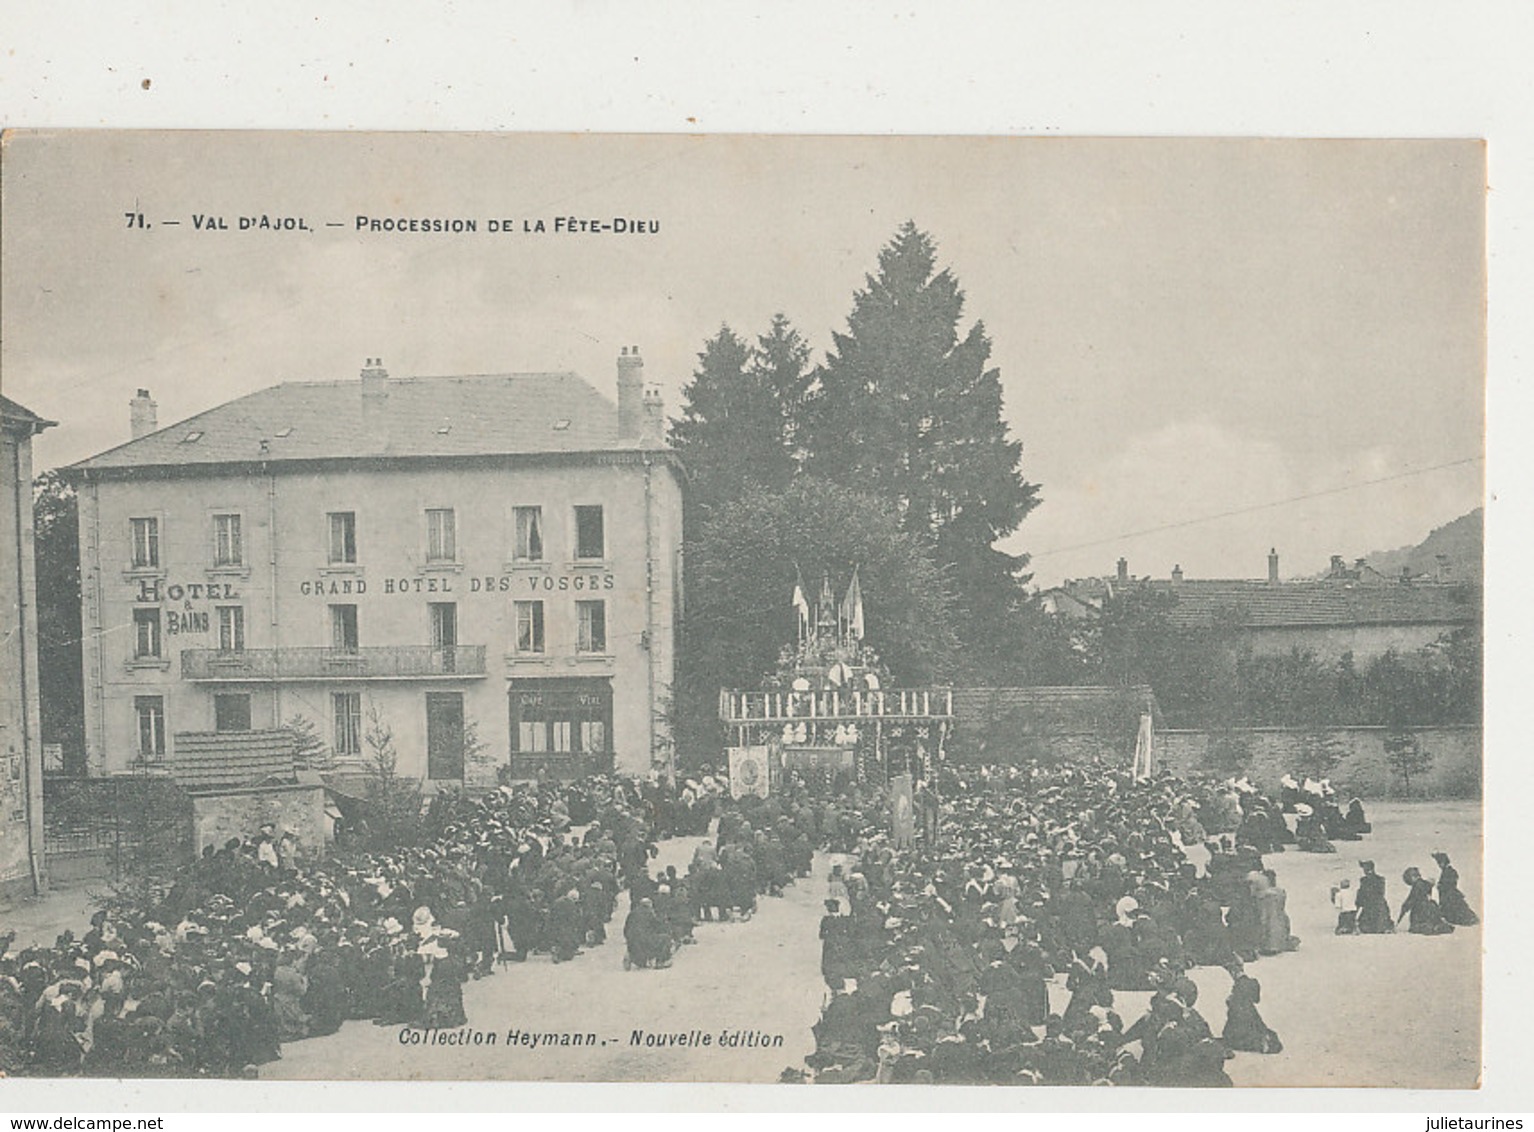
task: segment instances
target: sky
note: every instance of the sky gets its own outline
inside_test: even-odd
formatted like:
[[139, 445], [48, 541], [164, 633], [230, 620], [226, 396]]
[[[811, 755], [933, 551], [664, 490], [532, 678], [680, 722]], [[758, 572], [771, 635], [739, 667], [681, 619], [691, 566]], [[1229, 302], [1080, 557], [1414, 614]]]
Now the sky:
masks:
[[[0, 251], [0, 390], [58, 424], [34, 443], [38, 469], [78, 460], [128, 439], [128, 400], [140, 386], [152, 391], [162, 426], [278, 381], [351, 379], [374, 356], [395, 376], [574, 369], [611, 396], [619, 347], [638, 345], [673, 414], [703, 342], [723, 324], [754, 337], [781, 310], [823, 356], [882, 247], [908, 218], [929, 233], [967, 295], [963, 326], [983, 321], [1005, 392], [1005, 415], [1043, 502], [1003, 545], [1030, 554], [1036, 584], [1110, 572], [1121, 555], [1138, 576], [1265, 577], [1270, 546], [1288, 577], [1317, 573], [1334, 553], [1352, 558], [1410, 543], [1482, 502], [1484, 437], [1484, 152], [1480, 142], [1011, 138], [908, 138], [403, 134], [78, 133], [8, 135], [1, 192], [5, 241]], [[475, 234], [357, 232], [357, 216], [475, 218]], [[556, 233], [557, 218], [659, 221], [656, 234]], [[309, 231], [239, 230], [239, 216], [304, 218]], [[194, 228], [196, 215], [223, 217], [228, 230]], [[511, 234], [488, 232], [489, 219], [512, 220]]]

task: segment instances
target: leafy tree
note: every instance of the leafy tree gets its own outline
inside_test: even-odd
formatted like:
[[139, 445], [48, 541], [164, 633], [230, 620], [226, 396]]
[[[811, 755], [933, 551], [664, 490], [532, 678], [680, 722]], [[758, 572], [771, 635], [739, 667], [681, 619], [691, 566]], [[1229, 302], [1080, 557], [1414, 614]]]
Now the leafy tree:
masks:
[[1384, 736], [1385, 761], [1401, 779], [1404, 793], [1410, 796], [1412, 776], [1425, 774], [1432, 767], [1433, 757], [1431, 752], [1423, 748], [1417, 735], [1408, 730], [1392, 730]]
[[679, 660], [676, 694], [678, 756], [689, 764], [717, 760], [723, 739], [716, 716], [720, 687], [755, 688], [775, 668], [782, 648], [796, 639], [797, 623], [790, 599], [798, 568], [813, 596], [823, 574], [832, 577], [839, 596], [854, 566], [859, 569], [865, 606], [866, 643], [878, 653], [897, 683], [918, 684], [944, 678], [951, 671], [958, 644], [952, 624], [950, 594], [941, 572], [923, 553], [922, 539], [901, 531], [891, 508], [880, 500], [803, 475], [781, 493], [754, 486], [709, 516], [693, 538], [684, 647]]
[[33, 485], [38, 636], [39, 691], [42, 741], [62, 745], [66, 773], [85, 774], [83, 675], [78, 500], [75, 490], [54, 469], [35, 477]]
[[1036, 486], [1025, 481], [1020, 470], [1022, 444], [1010, 438], [1001, 414], [1002, 394], [999, 371], [988, 366], [991, 344], [980, 321], [961, 334], [964, 295], [950, 270], [937, 270], [935, 241], [908, 221], [878, 256], [878, 270], [855, 295], [845, 333], [834, 334], [834, 347], [817, 373], [818, 393], [806, 406], [807, 466], [818, 475], [887, 500], [894, 506], [902, 530], [923, 537], [953, 589], [958, 630], [970, 667], [993, 674], [1006, 671], [1016, 646], [1026, 558], [999, 550], [994, 543], [1013, 532], [1038, 502]]

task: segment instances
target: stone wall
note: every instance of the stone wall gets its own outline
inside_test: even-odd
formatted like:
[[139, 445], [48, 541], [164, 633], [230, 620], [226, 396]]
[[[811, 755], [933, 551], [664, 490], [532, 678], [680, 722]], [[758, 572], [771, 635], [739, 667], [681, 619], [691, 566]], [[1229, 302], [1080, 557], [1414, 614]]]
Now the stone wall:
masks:
[[[1410, 728], [1432, 760], [1426, 772], [1412, 777], [1411, 797], [1474, 798], [1481, 797], [1482, 731], [1477, 725]], [[1386, 762], [1384, 740], [1388, 730], [1381, 727], [1337, 727], [1328, 730], [1339, 742], [1345, 754], [1330, 778], [1340, 792], [1354, 791], [1365, 798], [1406, 797], [1401, 779]], [[1230, 733], [1245, 743], [1251, 757], [1244, 770], [1255, 785], [1274, 790], [1285, 772], [1297, 773], [1304, 730], [1283, 728], [1251, 728]], [[1229, 774], [1231, 768], [1209, 765], [1210, 732], [1198, 730], [1165, 730], [1154, 734], [1155, 763], [1179, 774], [1207, 772]]]
[[325, 791], [323, 785], [302, 783], [294, 785], [255, 787], [196, 794], [194, 798], [195, 849], [199, 854], [206, 845], [221, 846], [230, 839], [256, 837], [262, 824], [269, 822], [276, 826], [278, 834], [291, 829], [296, 836], [299, 860], [311, 863], [323, 856], [331, 839], [332, 825], [325, 812]]

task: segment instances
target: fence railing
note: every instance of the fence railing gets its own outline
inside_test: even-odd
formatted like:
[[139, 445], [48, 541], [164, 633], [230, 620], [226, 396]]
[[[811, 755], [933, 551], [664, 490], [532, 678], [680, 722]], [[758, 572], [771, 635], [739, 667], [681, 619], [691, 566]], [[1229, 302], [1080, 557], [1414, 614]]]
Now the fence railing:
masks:
[[226, 651], [207, 649], [188, 649], [181, 652], [181, 678], [196, 681], [366, 680], [458, 677], [479, 678], [486, 676], [485, 645], [462, 645], [449, 647], [417, 646], [372, 646], [353, 650], [307, 647]]
[[119, 880], [137, 868], [155, 871], [169, 869], [191, 858], [193, 821], [190, 797], [170, 778], [145, 775], [130, 775], [98, 778], [56, 778], [44, 780], [44, 841], [46, 857], [53, 860], [97, 859], [100, 875]]
[[859, 689], [804, 692], [748, 692], [724, 690], [720, 694], [720, 718], [729, 723], [768, 720], [865, 719], [945, 719], [953, 717], [953, 690], [946, 686], [872, 691]]

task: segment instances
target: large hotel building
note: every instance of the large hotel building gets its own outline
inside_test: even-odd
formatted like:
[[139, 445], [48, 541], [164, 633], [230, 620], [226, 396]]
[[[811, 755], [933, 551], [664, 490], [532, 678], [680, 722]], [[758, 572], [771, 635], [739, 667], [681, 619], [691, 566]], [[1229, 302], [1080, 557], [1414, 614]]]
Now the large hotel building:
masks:
[[300, 718], [313, 726], [339, 771], [366, 766], [380, 725], [392, 733], [398, 773], [442, 785], [494, 786], [500, 774], [520, 778], [612, 768], [635, 776], [668, 768], [667, 722], [681, 584], [682, 472], [664, 442], [660, 399], [645, 383], [637, 347], [618, 358], [617, 407], [573, 372], [395, 379], [371, 358], [358, 380], [279, 384], [161, 429], [147, 390], [132, 399], [133, 441], [72, 466], [80, 503], [87, 753], [92, 775], [164, 770], [222, 747], [231, 755]]

